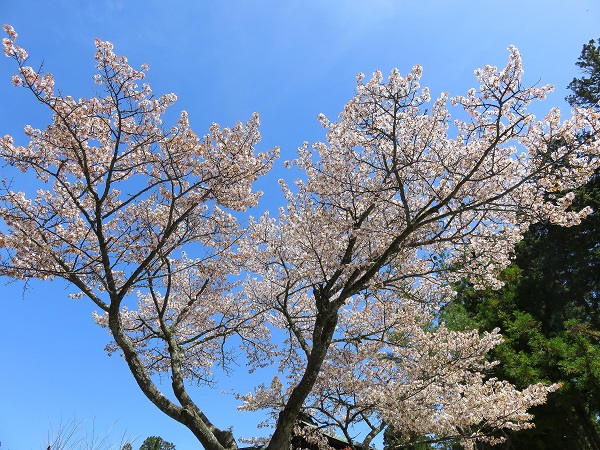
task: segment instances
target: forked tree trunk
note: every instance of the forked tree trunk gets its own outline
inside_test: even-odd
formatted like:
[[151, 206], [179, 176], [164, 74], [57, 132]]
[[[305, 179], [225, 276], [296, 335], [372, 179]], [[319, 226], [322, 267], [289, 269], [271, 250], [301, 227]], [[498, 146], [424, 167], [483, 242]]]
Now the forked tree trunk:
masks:
[[[268, 445], [267, 450], [289, 450], [291, 443], [292, 432], [304, 402], [310, 393], [317, 379], [323, 362], [327, 354], [338, 321], [337, 306], [330, 304], [317, 313], [313, 335], [313, 345], [310, 355], [307, 360], [307, 365], [302, 378], [292, 391], [286, 405], [279, 415], [274, 433]], [[318, 303], [327, 304], [329, 300]]]

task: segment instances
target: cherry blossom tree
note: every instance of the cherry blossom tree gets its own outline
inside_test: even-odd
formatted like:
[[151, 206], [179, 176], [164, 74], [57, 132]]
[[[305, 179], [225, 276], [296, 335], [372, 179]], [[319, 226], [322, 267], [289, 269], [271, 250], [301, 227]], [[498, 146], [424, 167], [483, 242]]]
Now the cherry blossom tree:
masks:
[[421, 67], [417, 66], [404, 78], [395, 70], [386, 82], [379, 72], [366, 84], [359, 74], [356, 96], [346, 105], [337, 122], [319, 117], [327, 132], [327, 143], [305, 144], [293, 164], [305, 172], [293, 189], [281, 182], [289, 204], [275, 220], [267, 214], [252, 225], [245, 251], [261, 248], [252, 261], [251, 270], [259, 276], [246, 282], [246, 294], [275, 312], [270, 323], [289, 334], [279, 370], [288, 376], [285, 384], [278, 379], [245, 398], [245, 409], [273, 408], [276, 426], [272, 441], [285, 448], [285, 426], [298, 410], [308, 409], [326, 424], [336, 425], [349, 436], [350, 426], [361, 419], [372, 428], [363, 445], [388, 424], [405, 435], [460, 436], [467, 447], [476, 439], [497, 440], [488, 430], [503, 427], [517, 429], [527, 426], [526, 408], [539, 402], [552, 387], [533, 386], [522, 392], [499, 380], [484, 378], [489, 365], [482, 357], [501, 340], [498, 330], [483, 335], [449, 332], [442, 324], [434, 328], [437, 309], [452, 298], [451, 283], [463, 277], [481, 287], [499, 287], [495, 274], [508, 264], [513, 247], [529, 224], [544, 217], [566, 226], [578, 223], [589, 211], [569, 211], [572, 194], [561, 195], [588, 179], [597, 165], [598, 143], [580, 137], [580, 129], [598, 133], [598, 116], [589, 110], [575, 109], [573, 118], [560, 124], [559, 111], [554, 108], [541, 123], [525, 110], [532, 100], [543, 99], [552, 87], [524, 88], [521, 84], [522, 67], [519, 52], [511, 47], [508, 65], [502, 70], [489, 66], [475, 72], [480, 87], [449, 101], [464, 112], [451, 123], [446, 93], [425, 108], [430, 99], [429, 90], [420, 88]]
[[[395, 69], [386, 81], [378, 71], [368, 83], [359, 74], [356, 93], [335, 122], [318, 117], [327, 132], [327, 143], [304, 144], [289, 165], [302, 171], [294, 186], [280, 181], [287, 203], [274, 218], [266, 213], [242, 228], [235, 213], [256, 205], [261, 193], [252, 191], [251, 183], [268, 172], [279, 150], [257, 153], [259, 116], [229, 129], [214, 125], [202, 139], [191, 130], [185, 111], [175, 127], [165, 128], [160, 117], [175, 100], [173, 93], [156, 98], [144, 80], [146, 67], [136, 71], [105, 42], [96, 40], [97, 96], [77, 100], [54, 92], [54, 78], [26, 66], [27, 53], [15, 43], [17, 34], [7, 25], [3, 51], [19, 65], [12, 84], [25, 87], [54, 114], [52, 123], [42, 130], [26, 127], [27, 146], [16, 145], [10, 135], [0, 139], [0, 148], [5, 164], [35, 175], [42, 188], [30, 197], [4, 180], [0, 197], [0, 214], [6, 226], [0, 237], [3, 275], [21, 280], [61, 278], [74, 285], [74, 296], [90, 298], [100, 310], [95, 321], [109, 329], [114, 340], [107, 348], [122, 354], [141, 390], [161, 411], [188, 427], [207, 450], [237, 449], [232, 432], [217, 428], [189, 395], [186, 382], [211, 385], [216, 365], [229, 370], [242, 350], [251, 370], [274, 364], [280, 374], [251, 393], [239, 393], [243, 410], [269, 410], [274, 433], [267, 439], [269, 450], [289, 449], [292, 433], [319, 440], [310, 427], [299, 426], [298, 418], [309, 414], [320, 427], [337, 427], [351, 444], [355, 425], [367, 427], [363, 448], [388, 425], [404, 435], [425, 434], [461, 439], [467, 449], [478, 440], [499, 441], [495, 430], [529, 427], [528, 407], [542, 403], [555, 386], [534, 385], [522, 391], [503, 381], [487, 377], [487, 352], [502, 340], [498, 330], [487, 333], [449, 331], [435, 319], [439, 307], [452, 300], [452, 283], [464, 278], [483, 288], [500, 286], [495, 275], [509, 263], [513, 246], [530, 224], [543, 218], [569, 227], [590, 212], [569, 210], [572, 189], [584, 183], [598, 166], [599, 116], [591, 110], [575, 107], [572, 118], [562, 122], [557, 108], [539, 122], [526, 109], [533, 100], [543, 99], [552, 87], [527, 88], [521, 84], [521, 56], [513, 47], [505, 69], [488, 66], [475, 72], [479, 87], [453, 99], [444, 93], [432, 103], [427, 89], [420, 87], [421, 68], [417, 66], [404, 77]], [[169, 374], [173, 401], [152, 380], [155, 373]]]
[[[269, 170], [278, 150], [255, 155], [254, 147], [260, 139], [258, 115], [229, 129], [213, 124], [208, 135], [199, 138], [190, 128], [187, 114], [183, 111], [176, 126], [166, 129], [160, 117], [177, 98], [172, 94], [154, 97], [148, 84], [142, 84], [147, 66], [138, 71], [129, 66], [126, 58], [116, 56], [110, 43], [96, 40], [97, 95], [89, 99], [75, 99], [55, 93], [53, 75], [39, 73], [26, 64], [27, 52], [15, 44], [16, 34], [10, 26], [4, 26], [9, 36], [3, 40], [5, 54], [17, 61], [19, 73], [13, 77], [13, 84], [27, 88], [53, 115], [53, 122], [43, 130], [26, 127], [25, 132], [30, 141], [27, 146], [16, 146], [9, 135], [1, 139], [0, 146], [5, 164], [34, 175], [42, 186], [31, 199], [23, 192], [12, 191], [11, 181], [3, 181], [0, 196], [0, 214], [9, 231], [0, 234], [0, 248], [4, 249], [1, 274], [21, 280], [63, 278], [77, 289], [73, 296], [90, 298], [100, 310], [97, 320], [109, 329], [115, 342], [108, 349], [119, 348], [143, 393], [164, 413], [187, 426], [207, 449], [236, 447], [231, 433], [216, 429], [186, 391], [185, 379], [210, 383], [212, 365], [230, 363], [230, 351], [223, 344], [231, 336], [241, 336], [248, 351], [257, 359], [265, 350], [259, 342], [266, 331], [261, 314], [242, 302], [236, 283], [228, 278], [240, 271], [240, 259], [232, 250], [243, 233], [231, 211], [241, 211], [256, 204], [260, 194], [251, 190], [251, 183]], [[152, 380], [151, 374], [164, 370], [171, 374], [173, 403]], [[193, 244], [197, 257], [187, 257], [180, 249]], [[127, 303], [130, 296], [137, 297], [137, 306]], [[153, 345], [157, 338], [162, 346]]]

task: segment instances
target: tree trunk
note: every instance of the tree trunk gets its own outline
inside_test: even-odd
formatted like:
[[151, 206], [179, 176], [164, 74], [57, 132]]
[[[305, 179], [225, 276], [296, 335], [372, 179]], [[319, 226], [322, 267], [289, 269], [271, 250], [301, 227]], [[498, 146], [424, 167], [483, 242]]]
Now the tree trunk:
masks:
[[[313, 345], [307, 361], [307, 366], [300, 382], [294, 387], [284, 408], [279, 414], [275, 430], [266, 450], [289, 450], [291, 443], [291, 435], [304, 402], [310, 393], [316, 381], [323, 362], [327, 354], [338, 320], [337, 307], [333, 305], [329, 305], [318, 311], [313, 334]], [[321, 301], [316, 302], [322, 304], [327, 304], [329, 300]]]
[[588, 443], [591, 449], [596, 450], [600, 450], [600, 437], [598, 431], [596, 427], [590, 419], [589, 414], [586, 409], [581, 399], [577, 399], [574, 407], [578, 420], [580, 424], [584, 430]]
[[124, 357], [136, 382], [146, 397], [164, 413], [188, 428], [196, 437], [205, 450], [237, 450], [237, 445], [231, 433], [219, 429], [213, 425], [199, 408], [191, 400], [189, 405], [179, 406], [164, 396], [151, 380], [131, 341], [122, 328], [118, 307], [111, 304], [109, 315], [109, 326], [116, 343], [123, 352]]

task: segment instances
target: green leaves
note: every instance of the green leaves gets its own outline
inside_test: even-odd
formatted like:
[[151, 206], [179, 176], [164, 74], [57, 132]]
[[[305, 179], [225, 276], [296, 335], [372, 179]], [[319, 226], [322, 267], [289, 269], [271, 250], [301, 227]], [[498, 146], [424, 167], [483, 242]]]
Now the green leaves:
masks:
[[152, 436], [147, 438], [146, 438], [142, 445], [141, 444], [140, 450], [175, 450], [175, 445], [160, 438], [162, 437]]
[[567, 87], [574, 92], [566, 98], [572, 106], [586, 106], [597, 107], [597, 103], [600, 96], [600, 43], [596, 46], [596, 41], [592, 39], [588, 43], [584, 45], [580, 56], [576, 64], [587, 77], [578, 78], [574, 78]]

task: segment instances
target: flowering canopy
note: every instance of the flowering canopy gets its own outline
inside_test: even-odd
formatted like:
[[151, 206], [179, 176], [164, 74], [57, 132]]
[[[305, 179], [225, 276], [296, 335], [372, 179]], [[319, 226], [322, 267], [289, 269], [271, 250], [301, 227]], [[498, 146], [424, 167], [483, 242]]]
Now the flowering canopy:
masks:
[[[362, 448], [388, 425], [406, 435], [427, 434], [461, 439], [468, 448], [476, 440], [498, 441], [494, 429], [529, 427], [527, 409], [542, 402], [556, 386], [535, 385], [521, 392], [503, 381], [487, 378], [486, 353], [501, 341], [499, 333], [452, 332], [436, 321], [436, 312], [452, 298], [451, 283], [464, 278], [481, 287], [500, 286], [495, 275], [508, 264], [513, 246], [530, 223], [546, 219], [569, 227], [590, 212], [569, 210], [573, 195], [564, 193], [584, 183], [598, 166], [598, 114], [576, 107], [572, 118], [561, 123], [559, 110], [554, 109], [539, 123], [526, 109], [533, 100], [545, 98], [551, 87], [526, 88], [521, 85], [521, 57], [513, 46], [505, 69], [488, 66], [475, 72], [480, 87], [456, 98], [443, 94], [431, 104], [429, 90], [420, 88], [421, 66], [402, 77], [396, 69], [386, 81], [378, 71], [368, 83], [359, 75], [356, 93], [335, 123], [320, 115], [319, 120], [327, 130], [327, 143], [303, 144], [296, 160], [285, 163], [304, 172], [293, 188], [281, 181], [287, 204], [274, 219], [267, 213], [242, 230], [233, 213], [256, 205], [261, 193], [252, 192], [251, 183], [270, 169], [278, 149], [255, 155], [254, 147], [260, 140], [258, 116], [225, 130], [214, 124], [203, 139], [191, 131], [185, 111], [175, 127], [165, 130], [160, 117], [175, 100], [173, 93], [156, 98], [144, 80], [146, 67], [136, 71], [105, 42], [96, 40], [98, 74], [93, 78], [104, 94], [78, 101], [53, 92], [54, 79], [25, 65], [27, 53], [15, 43], [17, 33], [6, 25], [5, 53], [19, 64], [12, 84], [26, 87], [54, 113], [53, 121], [44, 131], [25, 127], [30, 144], [18, 147], [9, 135], [0, 139], [1, 155], [7, 164], [36, 175], [45, 188], [31, 198], [4, 182], [0, 196], [0, 214], [9, 230], [0, 234], [1, 273], [17, 279], [63, 277], [101, 309], [95, 320], [110, 329], [115, 342], [108, 349], [121, 351], [142, 391], [165, 413], [187, 426], [207, 449], [237, 448], [231, 432], [217, 429], [187, 393], [185, 379], [211, 384], [214, 365], [228, 367], [237, 358], [236, 346], [245, 350], [251, 369], [275, 363], [281, 374], [251, 394], [241, 395], [244, 410], [271, 409], [274, 429], [268, 448], [286, 449], [300, 413], [309, 413], [322, 425], [337, 426], [350, 441], [351, 427], [361, 421], [369, 428]], [[153, 372], [169, 372], [176, 402], [168, 399], [149, 377]], [[448, 103], [460, 110], [452, 122]], [[131, 295], [137, 296], [137, 306], [126, 303]]]

